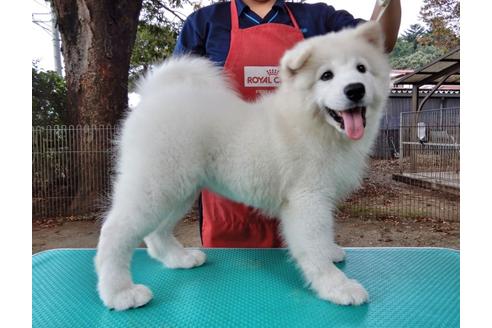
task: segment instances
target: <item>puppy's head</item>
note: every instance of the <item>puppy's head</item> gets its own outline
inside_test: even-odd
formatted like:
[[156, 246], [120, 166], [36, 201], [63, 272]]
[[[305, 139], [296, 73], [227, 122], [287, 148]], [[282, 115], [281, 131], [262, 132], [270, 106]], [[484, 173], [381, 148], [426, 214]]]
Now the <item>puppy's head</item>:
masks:
[[346, 29], [340, 32], [312, 38], [304, 41], [285, 53], [280, 63], [282, 84], [308, 94], [307, 98], [314, 104], [319, 113], [330, 126], [353, 140], [362, 139], [367, 124], [378, 124], [381, 111], [389, 89], [389, 77], [390, 69], [387, 56], [384, 52], [384, 39], [380, 24], [373, 22], [367, 22], [356, 28]]

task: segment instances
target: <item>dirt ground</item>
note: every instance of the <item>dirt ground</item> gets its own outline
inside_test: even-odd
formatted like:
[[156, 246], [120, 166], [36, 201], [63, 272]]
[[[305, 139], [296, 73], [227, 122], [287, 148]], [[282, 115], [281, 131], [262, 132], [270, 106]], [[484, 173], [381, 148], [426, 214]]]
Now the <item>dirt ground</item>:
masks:
[[[336, 240], [341, 246], [390, 247], [400, 246], [409, 247], [442, 247], [460, 249], [459, 195], [452, 195], [405, 184], [392, 180], [392, 173], [398, 172], [398, 162], [394, 160], [373, 160], [362, 187], [340, 206], [336, 214]], [[101, 222], [96, 219], [66, 218], [33, 220], [32, 231], [32, 252], [36, 253], [44, 250], [56, 248], [94, 248], [97, 244]], [[196, 206], [176, 227], [175, 234], [185, 247], [201, 247]]]
[[[350, 218], [337, 218], [336, 233], [336, 240], [343, 247], [356, 246], [366, 246], [371, 247], [382, 246], [386, 247], [395, 246], [416, 246], [443, 247], [459, 249], [459, 222], [447, 222], [439, 220], [410, 220], [403, 222], [391, 219], [358, 219]], [[35, 220], [32, 227], [32, 254], [45, 250], [56, 248], [96, 248], [101, 222], [96, 220]], [[198, 221], [190, 215], [176, 227], [175, 234], [185, 247], [201, 247], [198, 225]]]

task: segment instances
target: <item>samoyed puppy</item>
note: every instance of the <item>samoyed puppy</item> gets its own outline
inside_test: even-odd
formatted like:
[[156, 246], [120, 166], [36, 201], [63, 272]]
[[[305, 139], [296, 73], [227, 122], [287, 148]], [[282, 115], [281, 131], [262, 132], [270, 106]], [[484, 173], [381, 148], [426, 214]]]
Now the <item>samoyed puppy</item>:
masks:
[[203, 187], [231, 199], [256, 207], [268, 215], [279, 219], [283, 239], [309, 285], [320, 298], [337, 304], [358, 305], [368, 301], [368, 294], [361, 284], [349, 278], [332, 263], [345, 259], [344, 250], [334, 243], [333, 214], [337, 203], [359, 185], [368, 155], [376, 135], [390, 85], [388, 59], [384, 52], [382, 31], [378, 23], [368, 22], [358, 27], [305, 40], [286, 52], [280, 62], [280, 85], [278, 89], [253, 103], [243, 101], [232, 89], [222, 70], [205, 59], [186, 57], [168, 60], [141, 82], [141, 103], [127, 115], [119, 139], [119, 154], [111, 206], [103, 224], [95, 260], [100, 298], [107, 307], [120, 310], [142, 306], [151, 300], [153, 294], [146, 286], [132, 283], [130, 264], [133, 251], [144, 239], [150, 256], [170, 268], [191, 268], [202, 265], [207, 259], [201, 250], [184, 248], [172, 234], [174, 226], [190, 208]]

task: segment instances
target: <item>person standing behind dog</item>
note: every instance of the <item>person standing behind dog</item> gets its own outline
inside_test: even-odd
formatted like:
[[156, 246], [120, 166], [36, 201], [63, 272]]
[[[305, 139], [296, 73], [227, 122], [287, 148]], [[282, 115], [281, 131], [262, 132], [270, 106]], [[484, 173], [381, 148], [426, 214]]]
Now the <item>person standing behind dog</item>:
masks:
[[[283, 0], [233, 0], [229, 2], [218, 3], [200, 9], [190, 15], [185, 22], [174, 50], [174, 55], [189, 54], [206, 57], [224, 68], [232, 78], [235, 88], [246, 101], [254, 101], [260, 94], [273, 90], [278, 84], [278, 64], [283, 53], [302, 39], [337, 31], [347, 27], [354, 27], [365, 20], [355, 18], [344, 10], [337, 10], [323, 3], [312, 4], [298, 3], [287, 3]], [[200, 204], [200, 230], [203, 247], [279, 247], [283, 245], [278, 233], [278, 222], [263, 216], [257, 209], [235, 202], [203, 189]], [[393, 48], [397, 38], [401, 14], [400, 0], [392, 0], [380, 20], [386, 38], [385, 45], [388, 52]], [[376, 19], [381, 9], [376, 2], [371, 19]]]

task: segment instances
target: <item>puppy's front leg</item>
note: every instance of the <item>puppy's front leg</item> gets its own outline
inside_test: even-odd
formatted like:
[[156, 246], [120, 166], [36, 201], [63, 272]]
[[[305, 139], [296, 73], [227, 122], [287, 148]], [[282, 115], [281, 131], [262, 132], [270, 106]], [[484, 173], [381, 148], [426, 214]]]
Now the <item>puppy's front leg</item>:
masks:
[[368, 301], [368, 294], [364, 287], [355, 280], [347, 278], [345, 274], [331, 262], [343, 259], [344, 253], [342, 249], [334, 243], [333, 232], [333, 219], [332, 214], [333, 206], [317, 195], [303, 195], [290, 200], [283, 209], [281, 215], [281, 221], [282, 233], [292, 255], [303, 272], [307, 281], [320, 298], [325, 299], [337, 304], [348, 305], [358, 305]]

